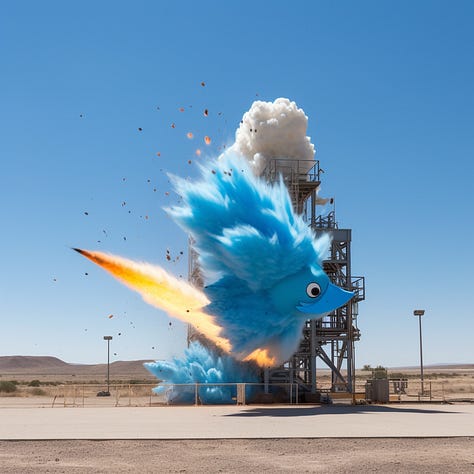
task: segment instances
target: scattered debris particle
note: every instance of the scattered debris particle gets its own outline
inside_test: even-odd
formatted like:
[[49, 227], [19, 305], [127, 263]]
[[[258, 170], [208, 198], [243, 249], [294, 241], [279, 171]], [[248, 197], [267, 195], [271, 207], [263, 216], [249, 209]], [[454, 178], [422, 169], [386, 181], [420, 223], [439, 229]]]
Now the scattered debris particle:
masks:
[[187, 138], [190, 139], [192, 139], [194, 135], [193, 134], [192, 132], [188, 132], [187, 134]]
[[211, 139], [210, 137], [206, 135], [204, 138], [204, 140], [206, 144], [206, 145], [210, 145], [211, 143]]
[[204, 116], [207, 117], [208, 115], [208, 109], [205, 109], [204, 112]]

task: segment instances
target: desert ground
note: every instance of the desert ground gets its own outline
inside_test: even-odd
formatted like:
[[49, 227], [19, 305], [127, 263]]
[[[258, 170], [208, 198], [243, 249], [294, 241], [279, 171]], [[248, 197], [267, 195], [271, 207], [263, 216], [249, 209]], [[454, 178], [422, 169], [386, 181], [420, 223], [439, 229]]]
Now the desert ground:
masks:
[[7, 474], [66, 473], [129, 473], [133, 472], [154, 473], [250, 473], [266, 472], [277, 473], [289, 472], [339, 473], [372, 472], [395, 473], [474, 473], [474, 438], [377, 439], [271, 439], [249, 440], [127, 440], [91, 441], [83, 440], [45, 441], [0, 441], [0, 460], [1, 472]]
[[[386, 435], [391, 431], [387, 428], [380, 437], [370, 435], [374, 430], [366, 429], [367, 435], [348, 437], [325, 437], [321, 421], [330, 419], [344, 426], [362, 415], [355, 413], [337, 414], [337, 402], [324, 418], [314, 420], [316, 436], [276, 437], [269, 434], [258, 439], [232, 439], [227, 432], [226, 439], [118, 439], [112, 429], [105, 439], [28, 439], [26, 435], [16, 440], [5, 438], [0, 443], [0, 473], [49, 473], [202, 472], [210, 473], [271, 472], [329, 472], [333, 473], [376, 472], [393, 473], [474, 472], [474, 438], [466, 425], [462, 437], [451, 434], [432, 437], [420, 428], [417, 435], [409, 436]], [[107, 398], [96, 397], [96, 391], [104, 387], [105, 365], [83, 366], [64, 363], [49, 357], [44, 361], [13, 358], [8, 360], [0, 357], [0, 382], [15, 382], [15, 391], [0, 393], [0, 418], [4, 429], [17, 411], [27, 418], [34, 412], [47, 417], [49, 412], [66, 424], [76, 417], [82, 418], [88, 411], [99, 410], [112, 419], [121, 415], [121, 410], [143, 410], [150, 414], [163, 409], [173, 415], [175, 408], [143, 408], [152, 404], [149, 392], [156, 382], [142, 367], [142, 361], [118, 363], [111, 366], [111, 383], [116, 385], [115, 396]], [[425, 370], [425, 393], [420, 398], [418, 369], [414, 368], [389, 369], [389, 377], [407, 379], [408, 386], [403, 398], [413, 406], [413, 416], [408, 409], [404, 420], [416, 420], [418, 401], [428, 402], [428, 387], [433, 403], [448, 402], [450, 411], [462, 413], [464, 407], [470, 407], [474, 396], [474, 365], [433, 367]], [[304, 417], [276, 416], [272, 421], [275, 433], [286, 423], [297, 427]], [[238, 419], [257, 431], [266, 423], [265, 416]], [[365, 371], [357, 371], [360, 391], [370, 374]], [[330, 385], [329, 374], [321, 370], [319, 380], [322, 387]], [[17, 425], [23, 430], [34, 429], [34, 425], [17, 421]], [[400, 405], [394, 402], [381, 410], [392, 416], [391, 409]], [[426, 420], [433, 424], [433, 415], [427, 413]], [[266, 411], [250, 405], [246, 410]], [[200, 407], [188, 407], [187, 410], [204, 410]], [[315, 409], [293, 407], [299, 411]], [[259, 438], [250, 432], [249, 437]]]

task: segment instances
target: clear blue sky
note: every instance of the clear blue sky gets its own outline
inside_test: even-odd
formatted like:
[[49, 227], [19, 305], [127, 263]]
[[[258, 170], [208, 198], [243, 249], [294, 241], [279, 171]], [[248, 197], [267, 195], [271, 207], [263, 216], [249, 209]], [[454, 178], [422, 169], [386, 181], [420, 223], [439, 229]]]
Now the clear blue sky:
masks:
[[[0, 190], [1, 196], [0, 355], [53, 355], [70, 362], [103, 362], [107, 350], [102, 335], [112, 334], [112, 360], [167, 358], [185, 348], [185, 327], [153, 308], [69, 248], [73, 246], [103, 250], [156, 263], [175, 273], [186, 275], [187, 261], [166, 261], [167, 248], [173, 257], [186, 249], [186, 237], [165, 215], [161, 207], [177, 201], [167, 181], [166, 172], [195, 176], [195, 162], [218, 154], [221, 146], [231, 143], [241, 118], [253, 101], [289, 97], [309, 116], [309, 132], [325, 173], [321, 195], [336, 197], [338, 225], [353, 229], [353, 273], [366, 276], [367, 300], [360, 304], [359, 326], [363, 337], [357, 347], [357, 364], [412, 365], [418, 364], [418, 326], [412, 310], [424, 308], [424, 362], [474, 362], [473, 258], [474, 40], [474, 3], [470, 1], [371, 1], [352, 2], [160, 1], [3, 2], [0, 20]], [[212, 146], [204, 146], [203, 135], [212, 137]], [[198, 147], [204, 151], [200, 159], [193, 154]], [[195, 140], [185, 138], [188, 131], [194, 132]]]

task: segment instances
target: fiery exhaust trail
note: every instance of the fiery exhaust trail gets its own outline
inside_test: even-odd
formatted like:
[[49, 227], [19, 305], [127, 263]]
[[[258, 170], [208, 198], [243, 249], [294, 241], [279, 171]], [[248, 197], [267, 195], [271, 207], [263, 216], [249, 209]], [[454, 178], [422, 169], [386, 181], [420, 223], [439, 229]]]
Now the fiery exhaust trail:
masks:
[[200, 332], [219, 347], [227, 352], [231, 351], [231, 345], [228, 339], [221, 337], [222, 328], [214, 322], [214, 318], [201, 310], [210, 302], [204, 293], [186, 282], [179, 280], [159, 267], [145, 263], [137, 262], [120, 257], [96, 251], [88, 251], [75, 248], [73, 249], [113, 275], [117, 279], [131, 289], [139, 293], [147, 303], [165, 311], [170, 315], [184, 322], [192, 325]]

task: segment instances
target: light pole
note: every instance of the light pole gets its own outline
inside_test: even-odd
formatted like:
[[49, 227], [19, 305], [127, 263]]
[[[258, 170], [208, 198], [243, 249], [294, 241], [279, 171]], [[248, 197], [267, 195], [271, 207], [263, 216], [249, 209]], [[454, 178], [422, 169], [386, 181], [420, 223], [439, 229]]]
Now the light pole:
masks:
[[107, 341], [107, 395], [110, 395], [110, 389], [109, 391], [110, 383], [110, 377], [109, 379], [110, 371], [110, 341], [113, 339], [112, 336], [104, 336], [103, 339]]
[[423, 366], [423, 362], [422, 341], [422, 331], [421, 318], [424, 314], [426, 310], [414, 310], [413, 312], [414, 316], [418, 316], [419, 318], [419, 328], [420, 350], [420, 361], [421, 383], [421, 394], [423, 397], [424, 393], [424, 383]]

